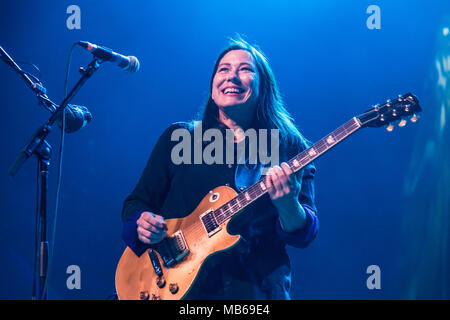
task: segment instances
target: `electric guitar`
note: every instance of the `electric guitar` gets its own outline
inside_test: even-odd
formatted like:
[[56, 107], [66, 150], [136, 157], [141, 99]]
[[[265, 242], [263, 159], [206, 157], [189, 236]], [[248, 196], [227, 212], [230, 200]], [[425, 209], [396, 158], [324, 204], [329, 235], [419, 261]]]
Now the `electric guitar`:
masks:
[[[140, 256], [136, 255], [129, 247], [126, 248], [118, 264], [115, 278], [116, 288], [119, 299], [146, 300], [176, 300], [184, 298], [195, 282], [196, 277], [204, 261], [219, 252], [230, 249], [238, 243], [241, 235], [232, 235], [228, 233], [227, 226], [231, 218], [242, 212], [244, 208], [259, 198], [267, 192], [264, 177], [240, 194], [233, 189], [227, 186], [216, 187], [207, 194], [192, 213], [183, 218], [171, 219], [166, 220], [168, 228], [166, 238]], [[287, 162], [295, 173], [360, 129], [367, 127], [381, 127], [386, 126], [387, 131], [393, 131], [395, 121], [401, 127], [406, 124], [408, 117], [413, 123], [418, 120], [417, 114], [422, 110], [416, 97], [409, 93], [380, 105], [376, 105], [362, 114], [353, 118], [331, 133]]]

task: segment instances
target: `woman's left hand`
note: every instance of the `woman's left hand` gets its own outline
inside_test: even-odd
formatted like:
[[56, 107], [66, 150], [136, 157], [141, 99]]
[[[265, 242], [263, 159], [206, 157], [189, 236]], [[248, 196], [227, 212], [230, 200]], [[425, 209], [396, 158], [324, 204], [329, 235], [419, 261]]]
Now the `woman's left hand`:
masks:
[[270, 197], [275, 207], [280, 211], [288, 210], [291, 207], [296, 205], [298, 201], [298, 197], [300, 192], [302, 179], [302, 171], [299, 171], [296, 175], [292, 170], [287, 163], [283, 162], [281, 166], [275, 166], [269, 169], [266, 175], [265, 183]]

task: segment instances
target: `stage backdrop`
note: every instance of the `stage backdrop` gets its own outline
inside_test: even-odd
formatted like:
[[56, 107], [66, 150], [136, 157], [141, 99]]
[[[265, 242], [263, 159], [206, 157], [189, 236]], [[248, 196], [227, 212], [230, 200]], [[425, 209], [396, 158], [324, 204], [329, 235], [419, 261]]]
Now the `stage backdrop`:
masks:
[[[449, 1], [232, 1], [18, 1], [0, 1], [0, 45], [26, 70], [38, 76], [46, 87], [50, 98], [57, 103], [62, 101], [65, 68], [70, 47], [75, 41], [84, 40], [106, 46], [126, 55], [136, 55], [142, 64], [139, 72], [131, 74], [105, 62], [71, 102], [89, 107], [94, 119], [78, 133], [66, 135], [60, 200], [48, 288], [50, 299], [104, 299], [114, 292], [115, 267], [124, 248], [121, 238], [121, 210], [123, 200], [136, 184], [155, 142], [164, 129], [173, 122], [192, 119], [206, 100], [213, 63], [229, 37], [239, 33], [252, 43], [259, 45], [269, 58], [283, 96], [298, 126], [308, 139], [314, 142], [374, 104], [407, 92], [417, 94], [424, 110], [420, 121], [389, 133], [383, 129], [363, 130], [316, 161], [316, 192], [320, 229], [316, 240], [306, 249], [289, 248], [293, 273], [292, 299], [446, 299], [450, 298], [449, 261], [449, 115], [450, 51], [449, 47], [450, 5]], [[0, 61], [1, 144], [0, 171], [0, 299], [31, 299], [36, 215], [36, 158], [29, 159], [15, 177], [7, 176], [8, 169], [34, 132], [49, 116], [19, 76]], [[49, 186], [49, 225], [52, 227], [60, 132], [55, 125], [48, 140], [53, 147]], [[78, 68], [90, 63], [91, 55], [77, 46], [74, 50], [69, 79], [69, 89], [79, 79]], [[75, 273], [80, 275], [79, 282], [73, 281]]]

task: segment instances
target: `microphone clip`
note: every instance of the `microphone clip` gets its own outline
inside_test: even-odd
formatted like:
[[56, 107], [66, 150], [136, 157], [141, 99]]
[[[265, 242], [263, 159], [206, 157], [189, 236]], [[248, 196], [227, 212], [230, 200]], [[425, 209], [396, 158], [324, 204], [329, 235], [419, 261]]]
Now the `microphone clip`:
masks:
[[79, 68], [79, 70], [80, 74], [84, 76], [89, 77], [100, 67], [100, 64], [104, 62], [102, 59], [95, 57], [94, 57], [90, 64], [85, 68], [83, 66]]

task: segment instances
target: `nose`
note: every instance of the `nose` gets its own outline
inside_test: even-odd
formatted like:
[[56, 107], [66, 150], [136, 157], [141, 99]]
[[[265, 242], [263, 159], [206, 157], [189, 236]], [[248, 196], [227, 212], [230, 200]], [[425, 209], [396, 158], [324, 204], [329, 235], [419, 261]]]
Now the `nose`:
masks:
[[234, 83], [240, 83], [241, 81], [238, 75], [238, 71], [236, 70], [231, 72], [227, 75], [227, 81], [230, 81]]

